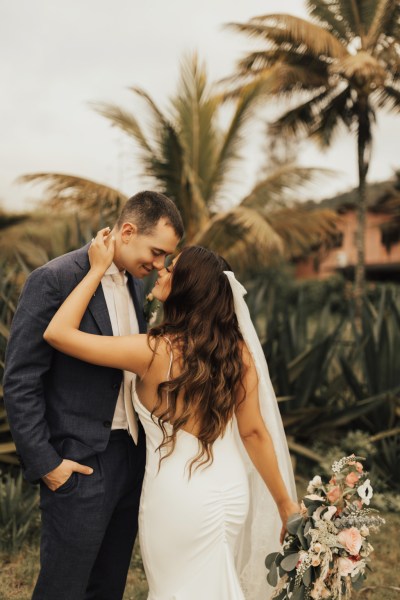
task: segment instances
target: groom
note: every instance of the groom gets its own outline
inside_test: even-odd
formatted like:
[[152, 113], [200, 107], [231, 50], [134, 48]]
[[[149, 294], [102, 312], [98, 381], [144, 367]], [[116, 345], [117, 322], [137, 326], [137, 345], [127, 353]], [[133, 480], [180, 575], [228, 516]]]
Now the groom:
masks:
[[[33, 600], [122, 600], [133, 546], [137, 531], [138, 508], [145, 461], [145, 443], [143, 429], [138, 425], [131, 401], [132, 373], [96, 366], [74, 359], [52, 349], [43, 339], [43, 332], [59, 306], [89, 270], [88, 245], [55, 259], [31, 273], [25, 285], [14, 318], [7, 350], [4, 378], [4, 398], [11, 429], [26, 479], [31, 482], [40, 482], [42, 522], [40, 574], [33, 594]], [[83, 317], [80, 330], [99, 335], [121, 335], [147, 331], [143, 313], [143, 277], [155, 269], [162, 269], [167, 255], [173, 253], [183, 234], [182, 220], [173, 202], [162, 194], [146, 191], [137, 194], [127, 201], [113, 230], [115, 249], [114, 261], [104, 276]]]

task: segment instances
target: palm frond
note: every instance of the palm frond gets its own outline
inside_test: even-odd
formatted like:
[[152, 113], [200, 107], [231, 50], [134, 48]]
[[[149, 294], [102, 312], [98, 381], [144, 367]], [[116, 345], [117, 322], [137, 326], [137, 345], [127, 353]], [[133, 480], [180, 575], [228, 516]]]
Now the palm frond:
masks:
[[16, 224], [24, 221], [29, 218], [29, 214], [7, 212], [0, 208], [0, 230], [4, 231], [3, 230]]
[[332, 142], [335, 134], [338, 130], [340, 125], [344, 125], [349, 129], [354, 119], [354, 114], [352, 110], [351, 90], [348, 85], [340, 92], [328, 97], [325, 106], [319, 112], [313, 128], [309, 135], [323, 147], [328, 147]]
[[101, 214], [104, 218], [114, 217], [128, 198], [118, 190], [91, 180], [71, 175], [58, 173], [35, 173], [22, 176], [16, 181], [20, 183], [37, 183], [45, 185], [45, 192], [46, 196], [45, 201], [46, 205], [53, 209], [66, 209], [71, 208], [90, 213], [96, 212]]
[[314, 85], [321, 85], [321, 81], [325, 82], [328, 75], [328, 63], [321, 57], [316, 57], [306, 52], [300, 52], [290, 51], [279, 48], [277, 49], [251, 52], [239, 61], [238, 65], [239, 73], [246, 75], [250, 70], [252, 74], [258, 74], [268, 68], [278, 65], [287, 65], [300, 68], [305, 69], [309, 72], [309, 77], [314, 80], [318, 77], [319, 83]]
[[275, 170], [267, 177], [255, 185], [251, 192], [241, 201], [240, 206], [243, 206], [268, 212], [285, 207], [294, 206], [299, 199], [299, 192], [323, 176], [326, 177], [334, 175], [334, 171], [328, 169], [324, 169], [301, 167], [294, 165], [285, 165]]
[[261, 102], [270, 93], [271, 87], [271, 80], [267, 74], [242, 87], [238, 95], [235, 106], [234, 113], [224, 134], [217, 154], [212, 177], [209, 182], [210, 198], [216, 198], [218, 191], [220, 190], [228, 175], [234, 167], [240, 155], [239, 153], [244, 141], [243, 133], [246, 126]]
[[110, 121], [113, 126], [117, 127], [125, 133], [134, 138], [144, 152], [148, 156], [154, 153], [138, 122], [133, 114], [115, 105], [107, 103], [96, 103], [92, 105], [96, 112]]
[[338, 10], [337, 2], [330, 0], [306, 0], [306, 4], [308, 12], [313, 19], [320, 25], [343, 43], [349, 43], [352, 39], [352, 35], [349, 31], [347, 25], [341, 17], [340, 13]]
[[219, 133], [216, 126], [216, 117], [221, 101], [213, 92], [212, 87], [208, 82], [205, 66], [200, 64], [196, 54], [189, 56], [183, 61], [181, 72], [181, 78], [178, 88], [178, 92], [172, 100], [175, 116], [176, 127], [181, 144], [184, 149], [185, 159], [193, 174], [197, 179], [197, 184], [206, 202], [211, 201], [209, 183], [213, 173], [219, 145]]
[[216, 215], [209, 223], [206, 229], [199, 234], [194, 242], [209, 248], [222, 255], [231, 265], [235, 270], [242, 271], [254, 265], [263, 266], [271, 265], [282, 257], [284, 253], [284, 246], [280, 237], [271, 226], [266, 219], [262, 217], [258, 211], [245, 207], [237, 207], [229, 211]]
[[311, 211], [299, 206], [298, 208], [283, 209], [269, 213], [268, 219], [274, 230], [284, 242], [287, 257], [296, 258], [304, 256], [315, 250], [330, 244], [337, 237], [338, 231], [337, 227], [339, 218], [336, 212], [327, 209]]
[[298, 105], [294, 108], [287, 111], [278, 119], [270, 125], [270, 131], [272, 135], [286, 135], [299, 137], [303, 135], [307, 136], [311, 134], [315, 127], [318, 121], [318, 114], [320, 108], [329, 96], [329, 91], [323, 90], [322, 92], [316, 93], [313, 97]]
[[392, 0], [370, 0], [366, 2], [363, 11], [369, 11], [373, 17], [370, 22], [365, 45], [368, 50], [372, 50], [376, 45], [379, 39], [382, 34], [387, 35], [387, 29], [395, 18], [399, 10], [398, 3]]
[[351, 39], [362, 38], [366, 35], [367, 30], [363, 22], [360, 8], [363, 0], [332, 0], [337, 6], [338, 11], [347, 26]]
[[377, 91], [375, 95], [376, 99], [376, 103], [379, 108], [384, 108], [390, 111], [396, 112], [396, 113], [400, 112], [400, 91], [394, 87], [390, 86], [385, 86]]
[[290, 15], [282, 14], [271, 14], [253, 18], [248, 22], [244, 24], [235, 23], [229, 24], [229, 26], [252, 37], [258, 37], [270, 44], [272, 48], [282, 47], [287, 50], [307, 52], [312, 55], [318, 57], [322, 55], [334, 58], [344, 57], [347, 53], [346, 47], [328, 31], [324, 30], [323, 28], [304, 19]]
[[144, 100], [150, 110], [153, 114], [153, 118], [160, 123], [165, 123], [165, 117], [154, 101], [151, 97], [146, 91], [141, 88], [136, 86], [129, 87], [129, 89]]

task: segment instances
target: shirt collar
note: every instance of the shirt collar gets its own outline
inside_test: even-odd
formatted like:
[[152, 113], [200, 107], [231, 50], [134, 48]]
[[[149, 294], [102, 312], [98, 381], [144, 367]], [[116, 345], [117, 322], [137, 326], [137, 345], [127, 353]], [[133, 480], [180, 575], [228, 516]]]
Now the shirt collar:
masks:
[[[119, 269], [118, 268], [113, 261], [111, 264], [105, 272], [104, 275], [113, 275], [119, 273]], [[123, 273], [126, 277], [126, 272], [124, 269]]]

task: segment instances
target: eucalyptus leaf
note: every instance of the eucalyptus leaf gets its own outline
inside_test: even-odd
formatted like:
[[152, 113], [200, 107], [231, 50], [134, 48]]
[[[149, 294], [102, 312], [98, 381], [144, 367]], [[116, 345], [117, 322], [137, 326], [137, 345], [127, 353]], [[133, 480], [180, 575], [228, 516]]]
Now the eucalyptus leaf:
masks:
[[275, 561], [277, 557], [280, 553], [278, 552], [274, 552], [269, 554], [268, 554], [266, 558], [265, 559], [265, 565], [267, 569], [270, 569], [273, 563], [275, 563]]
[[291, 600], [304, 600], [305, 598], [305, 590], [306, 588], [302, 585], [294, 591], [292, 595]]
[[295, 513], [291, 515], [290, 515], [287, 521], [287, 529], [290, 534], [295, 535], [297, 534], [297, 531], [299, 527], [302, 523], [303, 522], [303, 518], [299, 513]]
[[305, 586], [307, 587], [311, 585], [312, 579], [312, 570], [310, 566], [305, 572], [302, 578], [302, 580]]
[[282, 560], [280, 565], [286, 572], [290, 572], [295, 569], [299, 559], [299, 553], [296, 552], [291, 554], [287, 556]]
[[306, 498], [308, 497], [304, 497], [303, 500], [304, 505], [307, 507], [313, 505], [315, 506], [314, 510], [319, 507], [319, 506], [325, 502], [325, 499], [323, 498], [319, 499], [321, 500]]
[[273, 563], [271, 567], [267, 576], [267, 580], [269, 584], [273, 587], [277, 586], [278, 578], [278, 572], [275, 564]]
[[351, 578], [352, 585], [353, 587], [356, 591], [360, 590], [363, 586], [364, 581], [365, 577], [360, 573], [355, 579]]

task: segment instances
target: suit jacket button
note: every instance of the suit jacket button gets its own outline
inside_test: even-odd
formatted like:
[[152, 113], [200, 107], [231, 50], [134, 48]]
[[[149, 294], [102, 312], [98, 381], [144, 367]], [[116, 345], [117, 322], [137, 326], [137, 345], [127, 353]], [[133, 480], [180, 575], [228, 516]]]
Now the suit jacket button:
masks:
[[119, 383], [115, 383], [112, 385], [112, 389], [117, 390], [115, 389], [119, 389], [121, 384]]
[[103, 422], [103, 426], [107, 428], [111, 428], [112, 423], [110, 423], [112, 422], [107, 420]]

